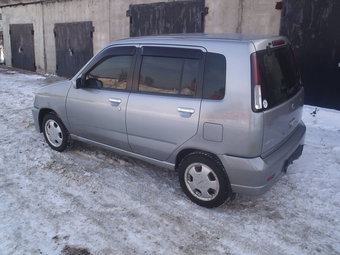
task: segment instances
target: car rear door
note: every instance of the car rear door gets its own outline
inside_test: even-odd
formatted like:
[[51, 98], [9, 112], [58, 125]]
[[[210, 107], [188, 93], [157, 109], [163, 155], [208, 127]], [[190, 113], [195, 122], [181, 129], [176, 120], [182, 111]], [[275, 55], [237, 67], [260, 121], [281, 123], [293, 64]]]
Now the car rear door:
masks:
[[266, 156], [282, 145], [301, 127], [302, 108], [304, 103], [304, 91], [301, 82], [299, 73], [292, 49], [284, 40], [280, 40], [277, 46], [273, 41], [273, 47], [269, 49], [256, 53], [259, 74], [261, 86], [263, 121], [264, 134], [263, 132], [262, 156]]
[[166, 160], [175, 149], [195, 135], [197, 131], [200, 111], [201, 100], [197, 91], [197, 86], [201, 81], [203, 72], [199, 71], [203, 68], [203, 49], [182, 48], [166, 46], [162, 47], [156, 46], [142, 46], [140, 52], [134, 83], [134, 88], [130, 96], [127, 108], [126, 120], [127, 124], [128, 140], [133, 152], [149, 157], [160, 160]]

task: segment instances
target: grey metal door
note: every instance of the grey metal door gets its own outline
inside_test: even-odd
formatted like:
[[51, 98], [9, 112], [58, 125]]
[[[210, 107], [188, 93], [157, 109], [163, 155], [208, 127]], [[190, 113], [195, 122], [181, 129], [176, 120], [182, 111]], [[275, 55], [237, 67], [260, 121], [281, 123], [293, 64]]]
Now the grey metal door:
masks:
[[305, 90], [305, 103], [340, 110], [340, 31], [339, 27], [340, 21], [340, 0], [316, 1], [294, 0], [285, 0], [283, 3], [280, 34], [287, 36], [291, 41], [295, 49], [301, 72], [302, 79]]
[[204, 32], [204, 16], [208, 10], [204, 6], [204, 1], [179, 1], [177, 2], [166, 2], [147, 4], [130, 5], [130, 8], [127, 14], [130, 16], [130, 37], [139, 36], [160, 34], [183, 33], [199, 33]]
[[35, 61], [34, 44], [34, 35], [33, 24], [11, 24], [10, 27], [11, 52], [12, 54], [12, 66], [14, 67], [31, 71], [36, 71]]
[[170, 155], [174, 151], [182, 144], [196, 134], [198, 125], [199, 112], [201, 100], [196, 98], [185, 98], [157, 95], [152, 95], [132, 93], [129, 99], [127, 114], [127, 127], [130, 146], [135, 153], [160, 160], [166, 160]]
[[67, 114], [72, 133], [84, 139], [88, 140], [125, 150], [130, 150], [126, 132], [126, 128], [125, 113], [130, 91], [131, 78], [130, 73], [133, 66], [135, 47], [131, 46], [125, 47], [115, 47], [109, 48], [93, 59], [93, 61], [86, 67], [84, 71], [87, 81], [97, 81], [101, 86], [93, 86], [86, 82], [82, 88], [77, 89], [72, 86], [69, 91], [66, 104]]
[[54, 30], [56, 49], [56, 71], [57, 75], [67, 77], [71, 77], [75, 75], [91, 58], [93, 55], [93, 41], [92, 36], [94, 29], [91, 22], [78, 22], [74, 23], [61, 23], [55, 24]]
[[[68, 95], [67, 106], [67, 111], [68, 119], [74, 133], [78, 136], [85, 139], [121, 149], [126, 150], [130, 150], [128, 145], [125, 122], [125, 110], [129, 95], [129, 93], [124, 91], [117, 91], [89, 88], [75, 89], [72, 85]], [[110, 102], [110, 99], [120, 100], [118, 102]]]

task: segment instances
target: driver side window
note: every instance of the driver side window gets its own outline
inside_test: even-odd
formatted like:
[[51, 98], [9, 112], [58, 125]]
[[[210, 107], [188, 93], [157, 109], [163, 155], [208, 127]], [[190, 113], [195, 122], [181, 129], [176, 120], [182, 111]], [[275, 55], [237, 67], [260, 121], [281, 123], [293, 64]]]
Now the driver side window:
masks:
[[102, 60], [90, 71], [86, 74], [86, 78], [85, 87], [95, 88], [114, 89], [125, 90], [127, 86], [127, 82], [128, 74], [130, 67], [132, 56], [125, 55], [123, 56], [111, 56], [107, 57]]

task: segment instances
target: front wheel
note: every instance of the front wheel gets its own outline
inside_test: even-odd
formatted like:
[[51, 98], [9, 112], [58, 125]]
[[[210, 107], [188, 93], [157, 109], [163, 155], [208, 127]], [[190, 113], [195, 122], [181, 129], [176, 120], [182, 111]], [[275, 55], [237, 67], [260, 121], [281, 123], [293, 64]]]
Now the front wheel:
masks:
[[53, 113], [49, 113], [44, 116], [42, 124], [43, 124], [43, 133], [46, 141], [51, 148], [55, 150], [60, 152], [64, 151], [67, 147], [69, 143], [69, 135], [67, 130], [60, 118], [55, 114]]
[[231, 193], [229, 181], [224, 168], [220, 161], [214, 156], [210, 154], [202, 152], [195, 152], [186, 156], [179, 165], [178, 171], [180, 184], [185, 194], [195, 203], [201, 206], [209, 208], [220, 206], [227, 200]]

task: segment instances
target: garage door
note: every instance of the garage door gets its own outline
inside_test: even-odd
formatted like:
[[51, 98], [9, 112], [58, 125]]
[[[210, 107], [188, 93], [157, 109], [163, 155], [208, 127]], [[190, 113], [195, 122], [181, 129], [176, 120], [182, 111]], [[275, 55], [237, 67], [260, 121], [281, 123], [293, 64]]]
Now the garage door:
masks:
[[34, 44], [34, 35], [33, 24], [10, 24], [10, 36], [11, 44], [12, 62], [12, 66], [14, 67], [31, 71], [36, 71], [35, 61]]
[[285, 0], [282, 12], [281, 25], [280, 33], [289, 37], [295, 49], [301, 72], [302, 80], [306, 92], [305, 97], [307, 104], [336, 109], [340, 110], [340, 31], [339, 27], [340, 21], [340, 0], [315, 1], [293, 0]]
[[56, 72], [58, 76], [69, 77], [74, 76], [88, 60], [90, 60], [93, 55], [93, 41], [92, 37], [94, 30], [91, 22], [78, 22], [74, 23], [59, 23], [55, 24], [54, 30], [56, 49]]
[[127, 14], [130, 18], [130, 37], [137, 36], [164, 34], [181, 33], [199, 33], [204, 32], [204, 17], [208, 10], [204, 6], [204, 1], [178, 1], [176, 2], [166, 2], [147, 4], [130, 5], [130, 8]]

